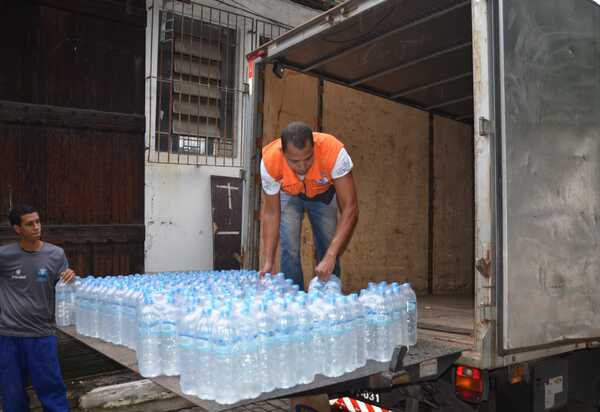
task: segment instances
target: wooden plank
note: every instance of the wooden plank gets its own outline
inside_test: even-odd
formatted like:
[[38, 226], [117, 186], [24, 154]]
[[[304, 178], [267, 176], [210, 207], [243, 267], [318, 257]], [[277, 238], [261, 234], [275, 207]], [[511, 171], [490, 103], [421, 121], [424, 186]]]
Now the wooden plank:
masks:
[[0, 105], [0, 123], [15, 124], [22, 124], [52, 127], [60, 127], [76, 129], [89, 129], [105, 131], [113, 131], [133, 133], [145, 133], [145, 116], [134, 114], [115, 113], [92, 110], [16, 102], [1, 100]]
[[[102, 243], [120, 243], [143, 242], [145, 238], [145, 225], [141, 224], [117, 224], [113, 225], [43, 225], [42, 227], [44, 240], [58, 245], [69, 244]], [[11, 228], [4, 226], [0, 226], [0, 244], [17, 241], [18, 239]]]
[[418, 322], [419, 328], [450, 333], [472, 336], [474, 328], [474, 297], [471, 295], [460, 295], [429, 295], [419, 296], [417, 300], [418, 306]]
[[432, 262], [433, 282], [433, 293], [473, 293], [474, 277], [474, 206], [473, 129], [469, 125], [434, 115], [433, 123], [434, 143], [433, 151], [434, 175], [433, 206], [433, 258]]
[[[3, 24], [0, 30], [0, 48], [3, 52], [3, 60], [12, 62], [0, 68], [2, 99], [11, 101], [98, 110], [104, 112], [134, 113], [144, 115], [144, 106], [145, 4], [141, 11], [141, 24], [137, 26], [116, 21], [121, 14], [125, 16], [129, 2], [87, 1], [70, 0], [48, 2], [48, 7], [28, 2], [9, 2], [3, 9]], [[107, 19], [93, 15], [94, 9], [105, 5], [113, 5], [118, 10], [110, 12]], [[88, 13], [80, 13], [72, 9], [86, 9]], [[63, 4], [75, 7], [54, 8]]]
[[323, 100], [323, 131], [334, 134], [344, 143], [354, 163], [354, 177], [359, 201], [360, 217], [352, 239], [342, 258], [342, 278], [345, 291], [355, 291], [366, 287], [369, 281], [385, 281], [411, 282], [418, 292], [427, 289], [428, 257], [428, 155], [428, 113], [329, 82], [325, 82]]
[[119, 2], [103, 0], [33, 0], [32, 3], [47, 7], [60, 9], [75, 13], [89, 15], [95, 17], [99, 17], [103, 19], [140, 27], [145, 27], [146, 23], [146, 18], [145, 2], [142, 0], [137, 0], [125, 2]]

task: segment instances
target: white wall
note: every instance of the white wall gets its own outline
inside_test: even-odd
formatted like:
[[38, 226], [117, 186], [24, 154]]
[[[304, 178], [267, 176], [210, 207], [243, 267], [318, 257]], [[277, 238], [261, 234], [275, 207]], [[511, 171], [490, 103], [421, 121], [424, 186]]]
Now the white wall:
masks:
[[[210, 175], [240, 177], [240, 167], [217, 167], [151, 163], [147, 161], [145, 171], [145, 219], [146, 229], [145, 252], [145, 271], [150, 272], [180, 270], [194, 270], [211, 269], [213, 262], [213, 246], [210, 181]], [[146, 106], [147, 130], [151, 132], [154, 128], [156, 86], [155, 78], [157, 63], [156, 39], [158, 35], [158, 13], [152, 13], [152, 7], [157, 7], [162, 0], [148, 0], [147, 54], [146, 65]], [[287, 0], [236, 0], [240, 3], [257, 13], [291, 26], [297, 25], [319, 14], [319, 12], [296, 4]], [[210, 0], [204, 0], [203, 4], [223, 9], [227, 9], [223, 4]], [[238, 141], [242, 139], [240, 127]], [[240, 10], [228, 9], [241, 14]], [[154, 139], [147, 139], [150, 144]], [[245, 57], [240, 53], [240, 58]]]
[[145, 203], [146, 219], [145, 262], [147, 271], [190, 270], [211, 269], [213, 261], [211, 203], [210, 175], [239, 177], [239, 169], [232, 168], [202, 167], [161, 164], [147, 164], [146, 169]]

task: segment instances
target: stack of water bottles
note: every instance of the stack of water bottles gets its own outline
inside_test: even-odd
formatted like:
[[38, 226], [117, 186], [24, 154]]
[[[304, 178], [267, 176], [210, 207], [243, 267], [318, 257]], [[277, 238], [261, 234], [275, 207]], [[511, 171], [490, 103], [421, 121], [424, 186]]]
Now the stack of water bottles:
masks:
[[71, 308], [78, 333], [128, 347], [136, 351], [140, 373], [144, 377], [180, 375], [181, 392], [225, 404], [230, 404], [274, 390], [312, 382], [317, 374], [336, 377], [364, 366], [369, 359], [382, 362], [390, 361], [395, 346], [416, 344], [416, 296], [409, 284], [370, 283], [360, 294], [342, 295], [340, 280], [333, 275], [326, 283], [313, 278], [307, 293], [301, 291], [281, 274], [260, 276], [256, 271], [239, 270], [235, 271], [192, 272], [82, 278], [74, 285], [57, 285], [57, 309], [61, 308], [61, 324], [68, 324], [71, 315], [62, 315]]

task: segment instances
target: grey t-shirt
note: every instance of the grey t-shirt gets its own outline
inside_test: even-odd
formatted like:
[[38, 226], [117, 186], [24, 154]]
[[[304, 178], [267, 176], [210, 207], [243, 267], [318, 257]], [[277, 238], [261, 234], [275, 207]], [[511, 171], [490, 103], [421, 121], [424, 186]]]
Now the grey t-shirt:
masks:
[[68, 268], [68, 262], [62, 248], [45, 242], [41, 250], [36, 252], [28, 252], [23, 250], [18, 243], [0, 246], [0, 336], [36, 337], [53, 335], [55, 331], [54, 309], [55, 295], [55, 287], [61, 272]]

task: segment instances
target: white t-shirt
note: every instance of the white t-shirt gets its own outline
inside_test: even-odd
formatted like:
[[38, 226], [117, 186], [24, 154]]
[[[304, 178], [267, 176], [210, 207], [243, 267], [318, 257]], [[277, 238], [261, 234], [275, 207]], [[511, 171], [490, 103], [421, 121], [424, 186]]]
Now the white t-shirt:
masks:
[[[335, 180], [349, 174], [353, 167], [353, 163], [348, 153], [345, 148], [342, 148], [339, 153], [331, 173], [332, 177]], [[266, 194], [271, 195], [277, 194], [281, 189], [281, 184], [269, 174], [264, 164], [264, 160], [261, 160], [260, 168], [261, 172], [262, 187]], [[300, 180], [304, 180], [304, 175], [298, 175]]]

